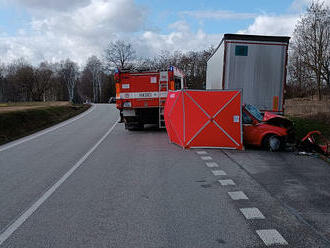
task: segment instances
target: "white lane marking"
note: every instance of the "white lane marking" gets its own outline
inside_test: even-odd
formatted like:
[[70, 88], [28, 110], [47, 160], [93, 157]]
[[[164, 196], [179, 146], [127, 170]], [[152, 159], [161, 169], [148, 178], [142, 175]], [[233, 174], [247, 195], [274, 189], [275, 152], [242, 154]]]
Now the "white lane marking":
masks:
[[225, 171], [221, 170], [212, 170], [213, 175], [216, 176], [223, 176], [227, 175]]
[[29, 141], [48, 133], [54, 131], [71, 123], [82, 118], [91, 112], [95, 109], [95, 105], [93, 105], [90, 109], [75, 117], [51, 127], [44, 130], [31, 135], [21, 139], [12, 142], [7, 145], [3, 145], [3, 147], [0, 147], [0, 152], [4, 151], [21, 144], [25, 142]]
[[112, 131], [116, 125], [119, 121], [118, 119], [114, 124], [104, 135], [78, 162], [68, 171], [53, 185], [28, 209], [21, 215], [11, 224], [0, 234], [0, 245], [8, 239], [26, 220], [45, 202], [56, 190], [59, 187], [74, 173], [89, 156], [104, 140]]
[[247, 220], [248, 219], [265, 219], [264, 215], [261, 212], [258, 208], [252, 207], [254, 208], [240, 208], [240, 210]]
[[215, 162], [206, 162], [207, 167], [211, 168], [218, 167], [218, 164]]
[[262, 240], [267, 246], [276, 245], [288, 245], [288, 243], [278, 231], [274, 229], [266, 229], [262, 230], [256, 230], [257, 233]]
[[202, 156], [201, 159], [204, 160], [212, 160], [212, 157], [208, 156]]
[[236, 191], [232, 192], [228, 192], [228, 193], [232, 200], [247, 200], [249, 199], [244, 192], [240, 191]]
[[205, 151], [197, 151], [195, 152], [199, 155], [204, 155], [209, 154]]
[[218, 180], [218, 181], [222, 186], [235, 185], [236, 185], [233, 180], [229, 179], [224, 179], [226, 180]]

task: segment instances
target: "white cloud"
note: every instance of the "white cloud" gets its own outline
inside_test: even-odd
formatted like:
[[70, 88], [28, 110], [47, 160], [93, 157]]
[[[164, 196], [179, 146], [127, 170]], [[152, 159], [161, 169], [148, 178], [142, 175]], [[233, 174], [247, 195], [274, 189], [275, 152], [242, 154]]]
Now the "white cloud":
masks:
[[219, 19], [217, 20], [224, 19], [250, 19], [256, 17], [256, 14], [252, 13], [238, 13], [229, 11], [219, 10], [209, 10], [205, 11], [182, 11], [181, 13], [182, 15], [186, 15], [199, 19]]
[[291, 36], [294, 30], [296, 23], [300, 16], [296, 15], [288, 15], [274, 16], [262, 15], [257, 17], [256, 17], [253, 23], [248, 28], [243, 30], [239, 30], [238, 33], [245, 34], [268, 35]]
[[184, 52], [187, 51], [207, 49], [211, 45], [216, 46], [220, 41], [221, 35], [207, 34], [202, 30], [192, 31], [190, 25], [184, 21], [178, 21], [171, 24], [168, 27], [170, 31], [168, 34], [160, 33], [157, 29], [151, 30], [144, 29], [146, 22], [146, 10], [140, 6], [136, 4], [134, 0], [91, 0], [89, 4], [69, 11], [52, 11], [33, 12], [32, 21], [24, 28], [18, 31], [16, 35], [11, 35], [0, 34], [0, 52], [2, 55], [2, 61], [7, 62], [22, 57], [36, 65], [43, 60], [54, 62], [69, 58], [83, 65], [89, 56], [94, 55], [102, 57], [105, 46], [109, 42], [118, 39], [123, 39], [131, 41], [135, 46], [138, 56], [145, 57], [157, 55], [162, 50], [176, 51], [180, 50]]
[[190, 31], [190, 27], [187, 22], [181, 20], [179, 21], [178, 21], [169, 25], [169, 28], [180, 32], [188, 32]]
[[[0, 49], [3, 60], [8, 61], [16, 58], [23, 57], [35, 64], [43, 60], [56, 61], [67, 58], [70, 58], [82, 64], [89, 56], [95, 54], [101, 56], [106, 45], [109, 41], [130, 35], [143, 30], [145, 19], [145, 11], [135, 4], [134, 0], [91, 0], [87, 6], [80, 7], [74, 10], [57, 12], [55, 15], [52, 9], [49, 13], [46, 9], [41, 15], [35, 12], [33, 17], [27, 28], [21, 30], [14, 36], [0, 34]], [[34, 2], [42, 2], [42, 0]]]
[[167, 50], [171, 52], [179, 50], [183, 52], [193, 51], [197, 51], [207, 49], [211, 46], [215, 46], [218, 45], [222, 37], [222, 34], [206, 34], [203, 30], [199, 29], [197, 32], [193, 32], [190, 27], [185, 21], [179, 21], [169, 25], [169, 28], [174, 29], [168, 34], [162, 34], [150, 31], [144, 32], [142, 36], [136, 41], [136, 45], [140, 50], [144, 51], [144, 56], [151, 56], [157, 54], [162, 50]]

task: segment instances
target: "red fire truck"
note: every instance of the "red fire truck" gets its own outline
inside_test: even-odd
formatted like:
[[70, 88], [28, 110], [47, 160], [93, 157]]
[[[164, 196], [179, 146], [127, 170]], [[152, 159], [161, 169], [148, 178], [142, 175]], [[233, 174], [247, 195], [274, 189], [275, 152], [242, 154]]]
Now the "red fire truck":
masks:
[[121, 118], [125, 124], [125, 128], [129, 130], [140, 129], [144, 127], [144, 124], [158, 124], [160, 128], [165, 128], [164, 113], [164, 107], [168, 91], [169, 90], [179, 90], [185, 87], [184, 79], [184, 75], [181, 70], [180, 70], [172, 66], [167, 70], [147, 71], [133, 71], [117, 70], [115, 74], [116, 90], [116, 103], [117, 107], [120, 111]]

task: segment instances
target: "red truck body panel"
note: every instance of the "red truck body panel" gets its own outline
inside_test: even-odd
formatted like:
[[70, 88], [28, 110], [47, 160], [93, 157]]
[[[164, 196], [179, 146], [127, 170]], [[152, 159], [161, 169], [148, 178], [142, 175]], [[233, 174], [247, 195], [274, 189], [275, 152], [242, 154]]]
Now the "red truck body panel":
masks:
[[[173, 70], [163, 71], [133, 72], [122, 72], [116, 73], [115, 77], [116, 83], [116, 92], [117, 108], [119, 109], [128, 108], [132, 109], [137, 108], [153, 108], [161, 106], [160, 99], [165, 101], [166, 99], [168, 90], [175, 90], [175, 78], [180, 76], [183, 77], [183, 73], [182, 73], [177, 69], [173, 67]], [[160, 83], [167, 83], [167, 87], [160, 88]], [[163, 79], [160, 79], [162, 73]], [[123, 103], [131, 103], [125, 105]], [[163, 77], [166, 73], [166, 78]]]

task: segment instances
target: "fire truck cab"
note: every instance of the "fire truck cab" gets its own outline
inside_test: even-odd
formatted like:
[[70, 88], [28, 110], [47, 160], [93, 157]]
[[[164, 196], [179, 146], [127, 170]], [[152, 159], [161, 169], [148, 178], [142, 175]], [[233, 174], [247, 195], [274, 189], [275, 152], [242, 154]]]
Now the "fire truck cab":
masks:
[[116, 106], [120, 111], [121, 119], [125, 124], [125, 128], [129, 130], [140, 129], [144, 127], [144, 124], [158, 124], [159, 128], [165, 128], [164, 113], [164, 108], [168, 90], [179, 90], [185, 87], [184, 75], [181, 70], [180, 70], [172, 66], [165, 70], [145, 71], [117, 70], [115, 74], [116, 92]]

